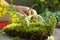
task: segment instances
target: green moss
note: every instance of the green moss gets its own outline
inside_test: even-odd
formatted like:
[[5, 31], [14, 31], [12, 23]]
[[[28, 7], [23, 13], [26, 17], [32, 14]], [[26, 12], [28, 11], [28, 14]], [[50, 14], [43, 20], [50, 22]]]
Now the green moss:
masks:
[[[49, 35], [52, 35], [53, 32], [54, 32], [54, 29], [55, 27], [54, 27], [56, 23], [56, 18], [54, 16], [51, 15], [51, 16], [49, 16], [47, 17], [48, 19], [43, 19], [43, 17], [41, 18], [40, 14], [39, 16], [37, 16], [38, 18], [34, 19], [32, 18], [29, 21], [29, 25], [27, 24], [27, 21], [22, 19], [23, 21], [19, 23], [10, 24], [3, 29], [3, 31], [7, 34], [11, 36], [17, 36], [22, 38], [28, 38], [31, 39], [31, 36], [33, 39], [32, 40], [34, 39], [34, 37], [36, 37], [36, 39], [38, 39], [39, 40], [40, 39], [41, 40], [45, 39], [46, 37], [48, 37]], [[41, 35], [42, 39], [41, 38], [39, 38]], [[47, 20], [48, 22], [45, 21]], [[25, 18], [29, 16], [27, 16]], [[38, 34], [36, 35], [36, 34]], [[28, 20], [28, 19], [27, 20]], [[43, 20], [43, 21], [42, 20]], [[33, 36], [33, 37], [32, 36]]]

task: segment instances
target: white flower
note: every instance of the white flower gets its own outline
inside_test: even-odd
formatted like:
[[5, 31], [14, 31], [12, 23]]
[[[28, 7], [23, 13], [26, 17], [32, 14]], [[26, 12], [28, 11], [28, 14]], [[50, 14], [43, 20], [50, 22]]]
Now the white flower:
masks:
[[32, 16], [33, 15], [29, 15], [27, 18], [29, 19], [27, 20], [30, 20]]
[[32, 16], [30, 15], [25, 18], [25, 19], [28, 26], [29, 26], [29, 22], [30, 24], [29, 20], [30, 20]]
[[41, 15], [37, 15], [37, 16], [41, 23], [42, 21], [43, 23], [43, 17]]
[[29, 21], [27, 17], [25, 19], [28, 26], [29, 26]]
[[48, 40], [54, 40], [54, 37], [52, 36], [48, 36]]

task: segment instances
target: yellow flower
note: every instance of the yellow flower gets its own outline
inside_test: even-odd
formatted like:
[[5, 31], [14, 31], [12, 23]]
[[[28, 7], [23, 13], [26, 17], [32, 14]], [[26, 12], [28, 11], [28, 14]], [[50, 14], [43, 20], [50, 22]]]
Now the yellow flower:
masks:
[[2, 7], [7, 7], [7, 6], [4, 2], [4, 6]]
[[19, 18], [16, 18], [17, 23], [19, 20]]
[[13, 16], [13, 14], [14, 13], [10, 12], [10, 16]]
[[12, 17], [14, 18], [10, 18], [12, 19], [12, 22], [16, 22], [16, 18]]
[[0, 7], [0, 11], [2, 11], [2, 7]]
[[2, 13], [3, 15], [7, 14], [7, 9], [5, 7]]
[[0, 4], [1, 6], [6, 7], [7, 6], [6, 3], [1, 1]]
[[2, 17], [2, 14], [0, 12], [0, 17]]
[[17, 17], [17, 15], [15, 14], [11, 17]]

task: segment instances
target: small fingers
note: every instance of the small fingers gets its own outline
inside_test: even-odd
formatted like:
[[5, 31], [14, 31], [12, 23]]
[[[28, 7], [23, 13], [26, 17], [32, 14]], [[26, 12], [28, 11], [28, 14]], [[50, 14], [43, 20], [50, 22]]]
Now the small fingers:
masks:
[[32, 9], [28, 9], [28, 11], [26, 11], [28, 15], [37, 15], [37, 14], [36, 10]]
[[37, 18], [37, 14], [36, 10], [32, 9], [31, 8], [31, 12], [32, 18]]
[[33, 15], [37, 15], [37, 14], [36, 10], [32, 9], [31, 10], [31, 14]]

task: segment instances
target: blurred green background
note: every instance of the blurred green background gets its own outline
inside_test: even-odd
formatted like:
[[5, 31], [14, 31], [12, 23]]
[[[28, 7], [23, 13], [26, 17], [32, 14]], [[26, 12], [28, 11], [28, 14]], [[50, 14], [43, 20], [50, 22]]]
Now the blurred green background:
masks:
[[[39, 4], [33, 8], [35, 9], [38, 13], [44, 12], [47, 8], [49, 11], [55, 12], [56, 11], [60, 11], [60, 0], [13, 0], [13, 4], [17, 5], [30, 6], [30, 7], [34, 4]], [[5, 0], [8, 1], [10, 4], [10, 0]]]
[[[13, 4], [18, 5], [29, 6], [33, 5], [33, 0], [13, 0]], [[10, 3], [10, 0], [5, 0], [9, 3]]]
[[[34, 3], [39, 5], [38, 6], [35, 6], [34, 10], [35, 8], [38, 12], [38, 13], [43, 12], [47, 9], [52, 12], [59, 11], [60, 11], [60, 0], [34, 0]], [[39, 10], [40, 11], [38, 11], [38, 10]]]

